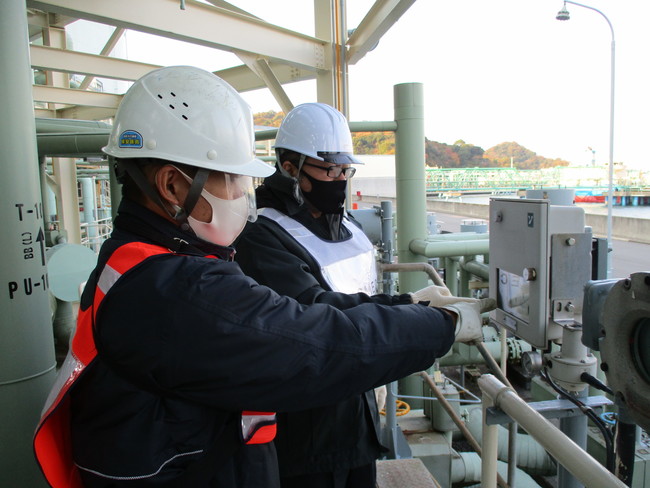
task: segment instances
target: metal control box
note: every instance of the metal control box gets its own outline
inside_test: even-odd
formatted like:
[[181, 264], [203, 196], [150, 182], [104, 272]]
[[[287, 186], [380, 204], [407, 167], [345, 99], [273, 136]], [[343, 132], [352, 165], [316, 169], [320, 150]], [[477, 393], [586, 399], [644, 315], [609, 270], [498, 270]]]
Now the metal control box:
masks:
[[583, 287], [590, 278], [591, 260], [591, 231], [585, 228], [584, 210], [575, 206], [550, 205], [548, 200], [493, 198], [490, 202], [490, 297], [497, 301], [497, 307], [491, 314], [491, 320], [513, 332], [516, 336], [539, 348], [546, 348], [549, 341], [561, 338], [562, 325], [572, 324], [580, 320], [583, 298]]

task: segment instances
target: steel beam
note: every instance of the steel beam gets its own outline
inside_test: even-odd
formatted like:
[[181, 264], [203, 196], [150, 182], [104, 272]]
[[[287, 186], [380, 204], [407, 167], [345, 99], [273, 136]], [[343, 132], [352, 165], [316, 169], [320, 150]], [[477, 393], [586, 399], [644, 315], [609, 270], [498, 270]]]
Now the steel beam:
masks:
[[161, 66], [110, 57], [32, 44], [30, 48], [31, 68], [53, 71], [129, 81], [135, 81], [147, 73]]
[[231, 52], [242, 51], [260, 55], [269, 59], [312, 70], [325, 69], [324, 60], [325, 41], [278, 27], [247, 15], [191, 0], [186, 0], [186, 9], [181, 11], [177, 0], [112, 0], [108, 2], [89, 2], [85, 0], [28, 0], [27, 5], [32, 8], [138, 31]]
[[348, 39], [348, 64], [354, 64], [366, 55], [378, 43], [380, 39], [390, 28], [415, 2], [415, 0], [377, 0], [356, 29]]
[[113, 94], [87, 91], [39, 85], [34, 85], [32, 89], [34, 101], [54, 103], [70, 105], [77, 105], [97, 107], [109, 109], [116, 111], [123, 96]]

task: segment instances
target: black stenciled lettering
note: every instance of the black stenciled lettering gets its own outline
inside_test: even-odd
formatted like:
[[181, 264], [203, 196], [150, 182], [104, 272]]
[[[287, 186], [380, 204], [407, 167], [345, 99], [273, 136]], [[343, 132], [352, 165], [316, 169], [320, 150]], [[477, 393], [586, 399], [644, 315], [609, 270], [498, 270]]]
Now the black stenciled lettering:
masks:
[[33, 287], [31, 278], [26, 278], [22, 281], [24, 281], [24, 290], [26, 295], [31, 295], [33, 291]]
[[14, 291], [15, 293], [18, 289], [18, 283], [14, 281], [12, 281], [8, 283], [9, 295], [10, 299], [13, 299], [14, 297]]
[[19, 221], [21, 221], [23, 220], [22, 211], [22, 207], [25, 205], [23, 204], [17, 204], [15, 205], [18, 210], [18, 213]]

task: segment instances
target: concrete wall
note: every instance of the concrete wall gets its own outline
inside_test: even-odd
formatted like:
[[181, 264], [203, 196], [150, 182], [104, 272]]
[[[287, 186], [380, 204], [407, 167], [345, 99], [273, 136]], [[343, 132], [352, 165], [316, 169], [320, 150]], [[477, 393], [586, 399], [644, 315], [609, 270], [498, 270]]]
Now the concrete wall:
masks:
[[[613, 216], [612, 220], [613, 238], [642, 243], [650, 244], [650, 219], [644, 219], [625, 217]], [[459, 201], [427, 200], [427, 211], [463, 216], [470, 218], [489, 219], [489, 205], [465, 203]], [[594, 235], [598, 237], [607, 237], [607, 215], [585, 213], [586, 225], [591, 227]], [[361, 199], [353, 192], [352, 202], [361, 201], [368, 203], [378, 203], [382, 200], [390, 200], [395, 204], [395, 195], [387, 196], [362, 192]]]

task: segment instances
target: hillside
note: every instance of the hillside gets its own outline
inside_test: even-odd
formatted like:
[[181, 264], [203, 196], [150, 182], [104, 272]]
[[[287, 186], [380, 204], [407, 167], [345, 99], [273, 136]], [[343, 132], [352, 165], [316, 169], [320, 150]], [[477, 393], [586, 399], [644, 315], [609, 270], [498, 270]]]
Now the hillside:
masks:
[[[430, 140], [425, 137], [425, 164], [430, 167], [449, 168], [478, 167], [506, 167], [513, 166], [520, 169], [537, 169], [558, 166], [568, 166], [570, 162], [560, 159], [550, 159], [539, 155], [515, 142], [504, 142], [485, 150], [479, 146], [472, 145], [460, 139], [451, 145]], [[362, 155], [367, 154], [395, 154], [395, 138], [393, 132], [360, 132], [353, 134], [354, 153]], [[279, 127], [284, 117], [283, 112], [268, 111], [254, 114], [254, 124], [260, 126]]]

